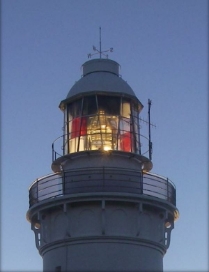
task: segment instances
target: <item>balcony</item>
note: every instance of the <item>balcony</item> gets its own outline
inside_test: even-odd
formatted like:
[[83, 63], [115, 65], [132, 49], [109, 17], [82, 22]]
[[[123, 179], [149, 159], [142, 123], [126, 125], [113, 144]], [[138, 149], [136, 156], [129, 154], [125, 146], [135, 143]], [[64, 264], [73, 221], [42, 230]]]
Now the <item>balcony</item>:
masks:
[[143, 173], [140, 171], [135, 171], [127, 169], [104, 167], [98, 167], [96, 168], [85, 168], [48, 175], [35, 180], [29, 189], [29, 206], [31, 207], [35, 204], [45, 200], [64, 196], [69, 195], [69, 197], [74, 194], [92, 193], [106, 193], [110, 192], [123, 193], [128, 193], [149, 196], [164, 200], [176, 206], [176, 191], [175, 186], [169, 179], [150, 173]]

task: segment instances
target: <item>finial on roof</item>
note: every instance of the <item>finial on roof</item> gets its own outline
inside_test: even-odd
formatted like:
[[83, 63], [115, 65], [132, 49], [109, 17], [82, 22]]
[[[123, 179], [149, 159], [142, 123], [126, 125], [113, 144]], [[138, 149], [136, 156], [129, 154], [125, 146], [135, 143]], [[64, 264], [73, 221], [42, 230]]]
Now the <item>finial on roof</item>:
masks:
[[99, 31], [100, 35], [99, 40], [100, 41], [99, 46], [100, 44], [99, 48], [100, 46], [99, 51], [94, 45], [93, 47], [93, 51], [95, 51], [97, 52], [92, 54], [90, 53], [88, 54], [88, 58], [90, 58], [94, 55], [99, 54], [100, 56], [100, 60], [102, 57], [102, 55], [106, 57], [107, 58], [108, 58], [108, 54], [104, 54], [107, 52], [113, 52], [113, 48], [111, 47], [110, 49], [102, 51], [101, 46], [101, 28], [100, 26]]

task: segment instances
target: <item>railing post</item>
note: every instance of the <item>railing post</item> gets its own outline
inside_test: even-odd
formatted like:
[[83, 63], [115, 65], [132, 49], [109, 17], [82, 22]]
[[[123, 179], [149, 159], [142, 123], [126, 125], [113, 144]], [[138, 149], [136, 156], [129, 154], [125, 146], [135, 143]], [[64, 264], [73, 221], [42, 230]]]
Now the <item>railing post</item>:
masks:
[[62, 185], [63, 191], [63, 195], [65, 195], [65, 186], [66, 188], [65, 183], [65, 171], [63, 171], [62, 174]]
[[62, 138], [63, 143], [63, 155], [65, 155], [65, 135], [64, 133], [62, 137], [63, 139]]
[[141, 170], [140, 181], [141, 194], [143, 194], [143, 170]]

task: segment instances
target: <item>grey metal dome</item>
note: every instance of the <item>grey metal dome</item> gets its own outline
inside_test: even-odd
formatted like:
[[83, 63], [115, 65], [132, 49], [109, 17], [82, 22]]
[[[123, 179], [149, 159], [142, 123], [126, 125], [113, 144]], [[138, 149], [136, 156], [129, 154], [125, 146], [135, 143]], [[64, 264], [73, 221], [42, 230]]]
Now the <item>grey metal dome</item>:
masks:
[[105, 59], [95, 59], [88, 61], [83, 64], [83, 77], [73, 85], [68, 94], [66, 99], [68, 99], [78, 95], [93, 92], [104, 92], [120, 94], [124, 94], [136, 98], [135, 94], [131, 87], [119, 76], [119, 64], [113, 60]]

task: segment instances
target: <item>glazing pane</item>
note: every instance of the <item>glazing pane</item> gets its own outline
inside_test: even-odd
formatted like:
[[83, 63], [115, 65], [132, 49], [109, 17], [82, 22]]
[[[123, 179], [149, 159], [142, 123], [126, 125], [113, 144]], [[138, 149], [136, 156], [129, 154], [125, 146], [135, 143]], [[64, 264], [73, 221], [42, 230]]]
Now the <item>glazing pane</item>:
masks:
[[83, 108], [83, 110], [82, 114], [83, 116], [95, 114], [97, 113], [96, 97], [97, 96], [94, 95], [90, 96], [84, 97]]
[[126, 99], [122, 99], [121, 112], [121, 114], [123, 117], [130, 118], [131, 111], [130, 106], [130, 101]]
[[121, 117], [120, 122], [120, 150], [128, 152], [131, 152], [131, 140], [130, 123], [130, 118]]
[[99, 95], [97, 96], [98, 102], [98, 106], [99, 110], [103, 110], [107, 115], [119, 115], [120, 113], [120, 97], [108, 96]]
[[137, 105], [134, 103], [132, 103], [132, 112], [133, 128], [133, 134], [134, 136], [133, 141], [134, 145], [135, 153], [140, 153], [140, 144], [139, 139], [140, 139], [139, 137], [140, 133], [139, 129], [140, 129], [139, 125], [138, 110]]
[[65, 138], [65, 144], [67, 140], [68, 152], [66, 148], [65, 151], [70, 153], [87, 150], [119, 150], [129, 152], [139, 153], [139, 129], [138, 116], [137, 103], [135, 103], [130, 99], [117, 96], [91, 95], [78, 100], [68, 105], [67, 112], [66, 112], [68, 119], [65, 125], [65, 130], [67, 133], [67, 138]]

